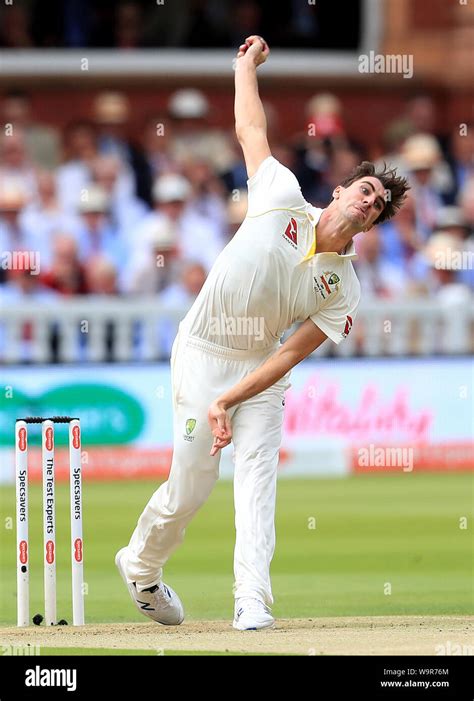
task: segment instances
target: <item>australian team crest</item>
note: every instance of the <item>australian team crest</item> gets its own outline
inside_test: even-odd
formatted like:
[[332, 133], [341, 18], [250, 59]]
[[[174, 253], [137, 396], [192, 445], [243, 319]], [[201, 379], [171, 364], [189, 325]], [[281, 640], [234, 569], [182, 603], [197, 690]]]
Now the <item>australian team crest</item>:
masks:
[[188, 441], [193, 441], [195, 436], [191, 436], [192, 433], [196, 425], [196, 419], [192, 418], [190, 418], [186, 420], [185, 429], [186, 433], [183, 435], [184, 439]]
[[340, 277], [335, 273], [331, 271], [325, 271], [322, 275], [318, 276], [313, 276], [314, 284], [314, 288], [318, 290], [321, 295], [323, 299], [325, 299], [334, 292], [338, 292], [340, 281]]

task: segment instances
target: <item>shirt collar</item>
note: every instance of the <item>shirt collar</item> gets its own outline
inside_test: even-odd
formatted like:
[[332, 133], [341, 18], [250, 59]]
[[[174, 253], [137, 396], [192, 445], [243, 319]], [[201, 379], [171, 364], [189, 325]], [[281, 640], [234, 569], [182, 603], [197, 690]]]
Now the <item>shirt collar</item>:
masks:
[[[304, 258], [303, 261], [310, 259], [317, 253], [316, 240], [316, 231], [315, 229], [324, 210], [313, 206], [309, 206], [306, 212], [306, 215], [311, 224], [314, 228], [314, 232], [313, 241], [310, 249]], [[343, 258], [353, 259], [357, 258], [357, 255], [354, 242], [352, 239], [347, 245], [343, 253], [339, 254], [335, 252], [327, 252], [318, 255], [334, 255]]]

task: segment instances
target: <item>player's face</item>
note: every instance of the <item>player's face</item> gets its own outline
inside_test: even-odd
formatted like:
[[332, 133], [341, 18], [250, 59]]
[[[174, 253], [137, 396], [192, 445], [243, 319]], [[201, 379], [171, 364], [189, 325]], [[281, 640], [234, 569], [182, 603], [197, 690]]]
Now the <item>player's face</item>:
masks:
[[339, 200], [339, 205], [345, 217], [360, 231], [370, 229], [376, 220], [381, 214], [386, 206], [385, 191], [381, 183], [376, 177], [366, 176], [356, 181], [346, 188], [341, 188]]

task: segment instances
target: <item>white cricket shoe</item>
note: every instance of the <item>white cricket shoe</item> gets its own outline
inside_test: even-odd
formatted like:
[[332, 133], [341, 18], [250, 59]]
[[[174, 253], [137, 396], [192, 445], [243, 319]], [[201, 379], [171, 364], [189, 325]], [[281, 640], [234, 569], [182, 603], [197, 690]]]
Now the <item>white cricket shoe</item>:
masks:
[[248, 597], [245, 597], [236, 599], [233, 626], [234, 628], [240, 630], [255, 630], [273, 626], [275, 621], [270, 612], [270, 609], [261, 601], [257, 599]]
[[184, 619], [184, 610], [181, 602], [177, 594], [168, 586], [162, 582], [143, 591], [138, 591], [135, 582], [131, 582], [127, 577], [123, 565], [123, 560], [126, 555], [127, 548], [125, 547], [117, 552], [115, 559], [115, 563], [129, 591], [131, 598], [140, 612], [149, 617], [156, 622], [165, 625], [178, 625], [182, 623]]

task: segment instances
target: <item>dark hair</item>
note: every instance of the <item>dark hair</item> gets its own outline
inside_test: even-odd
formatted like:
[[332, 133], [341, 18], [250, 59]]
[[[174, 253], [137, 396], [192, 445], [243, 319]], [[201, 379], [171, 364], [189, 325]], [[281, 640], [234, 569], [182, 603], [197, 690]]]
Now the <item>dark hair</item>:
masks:
[[355, 182], [365, 177], [369, 176], [377, 178], [383, 186], [386, 194], [385, 199], [386, 205], [374, 224], [380, 224], [394, 216], [406, 200], [406, 194], [410, 187], [407, 179], [401, 176], [397, 176], [397, 172], [395, 168], [392, 169], [388, 168], [386, 163], [383, 164], [383, 170], [377, 172], [374, 163], [367, 161], [363, 161], [340, 183], [342, 187], [346, 188]]

